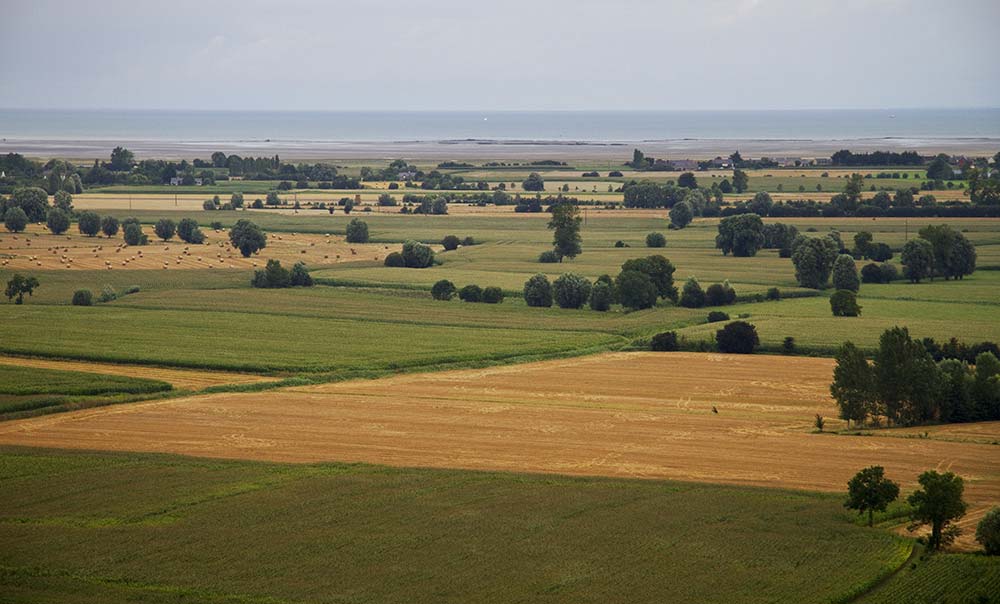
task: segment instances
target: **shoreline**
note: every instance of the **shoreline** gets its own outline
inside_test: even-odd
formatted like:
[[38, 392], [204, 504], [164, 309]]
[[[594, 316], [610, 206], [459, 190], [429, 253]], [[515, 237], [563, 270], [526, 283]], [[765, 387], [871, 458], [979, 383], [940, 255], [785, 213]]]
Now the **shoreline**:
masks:
[[341, 160], [376, 159], [475, 160], [562, 159], [601, 161], [624, 161], [630, 157], [632, 148], [641, 148], [646, 155], [667, 159], [708, 159], [728, 155], [737, 149], [746, 156], [793, 157], [827, 157], [842, 148], [857, 152], [880, 150], [895, 151], [913, 150], [923, 155], [942, 153], [956, 155], [991, 156], [1000, 150], [1000, 137], [942, 137], [938, 138], [872, 137], [836, 139], [782, 139], [698, 138], [624, 140], [567, 140], [474, 138], [464, 139], [374, 141], [262, 140], [185, 140], [42, 138], [5, 138], [0, 141], [0, 154], [17, 153], [30, 157], [90, 160], [107, 158], [114, 147], [122, 145], [133, 151], [139, 159], [183, 159], [204, 158], [216, 151], [242, 155], [267, 156], [278, 154], [289, 159]]

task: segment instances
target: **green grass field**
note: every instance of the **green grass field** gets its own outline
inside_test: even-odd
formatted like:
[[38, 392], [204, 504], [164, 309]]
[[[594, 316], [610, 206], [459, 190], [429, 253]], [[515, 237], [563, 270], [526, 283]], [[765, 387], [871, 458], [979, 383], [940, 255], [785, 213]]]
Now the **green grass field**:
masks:
[[913, 604], [987, 604], [1000, 602], [1000, 559], [980, 555], [951, 554], [934, 556], [919, 562], [912, 569], [907, 566], [883, 586], [861, 601], [867, 604], [891, 604], [902, 602]]
[[171, 390], [171, 384], [157, 380], [99, 374], [8, 365], [0, 363], [0, 420], [12, 418], [42, 409], [48, 412], [58, 409], [67, 410], [73, 408], [124, 401]]
[[167, 456], [4, 449], [0, 453], [0, 589], [5, 602], [305, 602], [495, 601], [594, 602], [680, 601], [703, 602], [831, 602], [858, 593], [906, 561], [911, 544], [884, 531], [856, 526], [842, 508], [839, 497], [798, 492], [641, 480], [594, 479], [456, 471], [396, 469], [362, 465], [287, 465], [199, 460]]

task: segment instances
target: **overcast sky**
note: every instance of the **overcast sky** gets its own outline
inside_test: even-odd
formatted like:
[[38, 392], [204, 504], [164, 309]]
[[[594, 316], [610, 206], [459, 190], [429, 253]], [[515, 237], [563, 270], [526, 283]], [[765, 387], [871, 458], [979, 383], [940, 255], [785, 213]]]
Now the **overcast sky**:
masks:
[[633, 0], [629, 2], [602, 0], [358, 0], [116, 1], [2, 0], [0, 18], [0, 107], [93, 108], [403, 110], [462, 109], [717, 109], [971, 107], [1000, 107], [1000, 0]]

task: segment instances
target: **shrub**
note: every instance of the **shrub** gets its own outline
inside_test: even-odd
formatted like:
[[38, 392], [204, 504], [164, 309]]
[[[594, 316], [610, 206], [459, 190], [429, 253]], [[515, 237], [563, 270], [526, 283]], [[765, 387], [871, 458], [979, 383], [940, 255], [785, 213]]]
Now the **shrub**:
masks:
[[893, 258], [893, 252], [890, 246], [885, 243], [877, 243], [868, 251], [869, 258], [877, 262], [885, 262]]
[[281, 266], [278, 260], [270, 259], [267, 263], [265, 269], [255, 271], [251, 283], [252, 286], [258, 288], [286, 288], [291, 286], [291, 275], [288, 270]]
[[899, 277], [899, 273], [895, 265], [887, 263], [883, 263], [880, 267], [882, 274], [882, 279], [883, 283], [889, 283], [898, 279]]
[[378, 206], [388, 207], [392, 207], [397, 205], [397, 201], [392, 195], [386, 193], [379, 195], [377, 202]]
[[428, 246], [413, 240], [408, 240], [403, 245], [401, 254], [406, 267], [413, 268], [425, 268], [431, 266], [434, 260], [434, 251]]
[[462, 241], [462, 245], [465, 246], [472, 246], [476, 245], [475, 239], [471, 236], [466, 236]]
[[638, 310], [654, 307], [659, 296], [659, 292], [649, 275], [635, 270], [623, 270], [617, 277], [615, 283], [615, 289], [622, 305], [626, 308], [633, 310]]
[[483, 289], [482, 296], [482, 301], [485, 303], [494, 304], [501, 303], [504, 298], [504, 294], [501, 288], [496, 286], [490, 286]]
[[782, 351], [787, 354], [790, 354], [794, 352], [796, 348], [795, 341], [794, 337], [790, 336], [786, 336], [783, 341], [782, 347]]
[[210, 224], [210, 228], [213, 230], [217, 231], [221, 231], [223, 228], [223, 224], [219, 221], [212, 221]]
[[617, 240], [614, 245], [615, 248], [623, 248], [628, 247], [626, 243], [625, 242], [621, 240]]
[[130, 285], [132, 286], [127, 286], [122, 295], [129, 295], [141, 292], [141, 289], [139, 285]]
[[5, 227], [9, 232], [18, 233], [24, 231], [28, 223], [28, 218], [25, 212], [19, 207], [15, 207], [8, 209], [4, 215]]
[[767, 290], [766, 295], [766, 299], [769, 300], [776, 301], [781, 299], [781, 294], [779, 288], [776, 287], [772, 287]]
[[680, 299], [680, 305], [687, 308], [699, 308], [705, 305], [705, 294], [697, 280], [693, 277], [690, 277], [683, 287]]
[[459, 238], [454, 235], [449, 235], [444, 237], [441, 243], [445, 251], [451, 251], [457, 249], [461, 243]]
[[678, 338], [676, 332], [672, 331], [655, 334], [652, 338], [651, 343], [651, 349], [654, 351], [666, 352], [673, 351], [677, 351], [679, 348]]
[[459, 299], [463, 301], [476, 303], [482, 301], [483, 290], [478, 285], [470, 284], [462, 288], [458, 293]]
[[573, 273], [564, 273], [553, 282], [553, 289], [554, 299], [560, 308], [569, 308], [578, 309], [584, 306], [588, 301], [591, 291], [592, 286], [590, 281], [584, 277]]
[[614, 298], [613, 284], [603, 281], [596, 281], [592, 287], [589, 301], [589, 305], [592, 310], [599, 311], [605, 311], [609, 310]]
[[59, 235], [67, 231], [70, 226], [70, 219], [66, 212], [58, 208], [53, 208], [48, 212], [47, 221], [47, 227], [54, 235]]
[[839, 290], [848, 290], [856, 292], [860, 289], [860, 282], [855, 262], [852, 256], [845, 254], [840, 254], [834, 262], [832, 275], [833, 287]]
[[93, 306], [93, 293], [89, 290], [78, 290], [74, 292], [72, 299], [72, 305], [77, 306]]
[[716, 340], [719, 351], [724, 353], [747, 354], [752, 353], [759, 344], [759, 339], [755, 327], [751, 324], [744, 321], [733, 321], [716, 332]]
[[662, 248], [667, 246], [666, 237], [662, 233], [656, 232], [651, 232], [646, 237], [646, 246], [652, 248]]
[[976, 529], [976, 541], [980, 543], [988, 555], [1000, 555], [1000, 507], [994, 507], [983, 516]]
[[147, 237], [143, 232], [141, 227], [139, 224], [130, 222], [124, 226], [123, 230], [125, 243], [131, 246], [137, 246], [146, 245], [148, 241]]
[[830, 298], [830, 303], [833, 316], [854, 317], [861, 315], [861, 308], [857, 302], [856, 295], [852, 290], [839, 289]]
[[101, 224], [101, 220], [100, 216], [93, 212], [85, 211], [78, 216], [78, 229], [80, 233], [89, 236], [95, 236], [100, 232]]
[[401, 268], [406, 266], [406, 263], [401, 253], [399, 252], [392, 252], [386, 256], [384, 262], [384, 266], [389, 267]]
[[436, 282], [432, 287], [431, 292], [432, 298], [436, 300], [447, 301], [451, 299], [456, 294], [456, 287], [450, 280], [443, 279]]
[[869, 263], [862, 267], [860, 274], [861, 281], [864, 283], [882, 283], [883, 274], [880, 265], [873, 262], [874, 263]]
[[217, 207], [214, 200], [210, 199], [203, 202], [203, 210], [210, 211], [216, 211]]
[[254, 223], [245, 219], [241, 219], [230, 229], [229, 238], [233, 246], [239, 249], [241, 253], [244, 257], [249, 257], [253, 254], [266, 247], [267, 241], [266, 234]]
[[106, 303], [118, 299], [118, 294], [114, 288], [110, 284], [106, 284], [103, 288], [98, 300], [102, 303]]
[[551, 307], [553, 301], [552, 288], [548, 278], [543, 274], [536, 274], [527, 280], [524, 286], [523, 293], [524, 300], [528, 306], [535, 307]]
[[731, 304], [735, 299], [735, 291], [730, 287], [728, 287], [728, 282], [725, 284], [716, 283], [709, 286], [705, 291], [705, 303], [710, 306], [717, 306]]
[[365, 243], [369, 241], [369, 231], [366, 222], [358, 218], [354, 218], [346, 225], [346, 241], [349, 243]]
[[729, 321], [730, 317], [727, 313], [719, 311], [712, 311], [708, 313], [707, 320], [709, 323], [725, 321]]
[[107, 237], [113, 237], [119, 232], [119, 222], [114, 216], [104, 216], [101, 221], [101, 232]]
[[191, 218], [181, 219], [177, 227], [177, 235], [184, 242], [192, 244], [199, 244], [203, 243], [205, 238], [204, 234], [200, 229], [197, 221]]
[[306, 269], [304, 262], [298, 262], [293, 265], [290, 276], [291, 278], [291, 286], [311, 287], [314, 283], [312, 278]]
[[154, 227], [154, 231], [159, 238], [166, 241], [172, 238], [176, 231], [176, 225], [171, 219], [161, 218], [156, 223]]
[[541, 253], [538, 258], [539, 263], [557, 263], [561, 260], [557, 253], [553, 250], [549, 250]]

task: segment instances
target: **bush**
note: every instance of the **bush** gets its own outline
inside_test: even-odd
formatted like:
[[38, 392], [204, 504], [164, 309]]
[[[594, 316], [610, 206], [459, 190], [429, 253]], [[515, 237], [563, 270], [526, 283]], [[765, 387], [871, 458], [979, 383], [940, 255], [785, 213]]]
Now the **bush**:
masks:
[[662, 233], [656, 232], [651, 232], [646, 237], [646, 246], [652, 248], [662, 248], [667, 246], [666, 237]]
[[728, 281], [722, 284], [716, 283], [709, 286], [705, 292], [705, 304], [711, 306], [729, 305], [735, 302], [736, 296], [735, 290], [731, 287]]
[[405, 267], [406, 263], [401, 253], [399, 252], [392, 252], [386, 256], [384, 262], [384, 266], [398, 268]]
[[131, 246], [137, 246], [146, 245], [148, 241], [147, 237], [143, 232], [141, 227], [139, 224], [130, 222], [124, 226], [123, 230], [125, 243]]
[[883, 283], [889, 283], [898, 279], [899, 277], [899, 272], [894, 264], [883, 263], [880, 267], [882, 274], [882, 279]]
[[692, 221], [694, 213], [692, 205], [687, 201], [680, 201], [672, 207], [669, 213], [670, 223], [673, 228], [679, 229], [683, 229]]
[[291, 286], [311, 287], [314, 283], [312, 278], [306, 269], [304, 262], [297, 262], [291, 271]]
[[567, 308], [578, 309], [583, 307], [587, 302], [590, 296], [592, 286], [590, 281], [584, 277], [573, 273], [564, 273], [554, 281], [553, 286], [554, 299], [560, 308]]
[[72, 305], [77, 306], [93, 306], [93, 293], [89, 290], [78, 290], [74, 292], [72, 299]]
[[524, 286], [523, 293], [524, 300], [528, 306], [535, 307], [551, 307], [553, 301], [552, 288], [548, 278], [543, 274], [536, 274], [527, 280]]
[[1000, 555], [1000, 507], [994, 507], [983, 516], [976, 529], [976, 541], [980, 543], [988, 555]]
[[854, 317], [861, 315], [861, 308], [857, 302], [856, 295], [852, 290], [839, 289], [830, 298], [830, 303], [833, 316]]
[[649, 275], [635, 270], [623, 270], [617, 277], [615, 283], [615, 289], [622, 305], [626, 308], [633, 310], [638, 310], [654, 307], [659, 296], [659, 292]]
[[462, 288], [458, 293], [459, 299], [463, 301], [476, 303], [482, 301], [483, 290], [478, 285], [470, 284]]
[[101, 221], [101, 232], [107, 237], [113, 237], [119, 232], [119, 222], [114, 216], [104, 216]]
[[445, 251], [452, 251], [458, 248], [460, 244], [460, 240], [457, 236], [453, 235], [449, 235], [444, 237], [441, 243]]
[[159, 238], [166, 241], [172, 238], [176, 231], [176, 225], [171, 219], [162, 218], [157, 221], [154, 227], [154, 231]]
[[18, 233], [24, 231], [28, 223], [28, 218], [25, 212], [19, 207], [15, 207], [8, 209], [4, 215], [5, 227], [9, 232]]
[[432, 287], [431, 292], [432, 298], [436, 300], [447, 301], [453, 298], [456, 292], [456, 287], [450, 280], [443, 279], [436, 282]]
[[89, 236], [95, 236], [100, 232], [101, 224], [101, 219], [99, 215], [93, 212], [85, 211], [78, 216], [78, 229], [80, 233]]
[[124, 290], [122, 295], [129, 295], [141, 292], [141, 289], [139, 285], [130, 285]]
[[680, 305], [687, 308], [699, 308], [705, 305], [705, 294], [697, 280], [693, 277], [690, 277], [683, 287], [680, 299]]
[[626, 243], [625, 242], [621, 240], [617, 240], [614, 245], [615, 248], [623, 248], [628, 247]]
[[882, 276], [883, 274], [879, 264], [873, 262], [863, 266], [860, 272], [860, 278], [863, 283], [882, 283]]
[[407, 240], [403, 245], [401, 254], [406, 267], [413, 268], [426, 268], [432, 265], [434, 260], [434, 252], [430, 247], [421, 243], [411, 240]]
[[471, 236], [466, 236], [462, 241], [462, 245], [465, 246], [472, 246], [476, 245], [475, 239]]
[[538, 258], [539, 263], [558, 263], [560, 260], [560, 258], [556, 252], [552, 250], [550, 250], [541, 253]]
[[679, 348], [678, 338], [676, 332], [671, 331], [669, 332], [664, 332], [654, 335], [651, 341], [651, 349], [654, 351], [664, 352], [677, 351]]
[[501, 288], [496, 286], [490, 286], [483, 289], [482, 296], [482, 301], [485, 303], [494, 304], [501, 303], [504, 298], [504, 294]]
[[358, 218], [355, 218], [350, 221], [346, 227], [346, 241], [349, 243], [367, 243], [369, 240], [369, 233], [367, 223]]
[[730, 317], [727, 313], [719, 311], [712, 311], [708, 313], [707, 320], [709, 323], [725, 321], [729, 321]]
[[592, 310], [603, 312], [609, 310], [614, 298], [614, 294], [613, 285], [604, 281], [596, 281], [592, 287], [589, 301], [589, 305]]
[[265, 233], [254, 223], [245, 219], [239, 219], [229, 232], [229, 238], [233, 246], [239, 249], [241, 253], [244, 257], [249, 257], [265, 247], [267, 242]]
[[48, 212], [47, 221], [47, 227], [54, 235], [59, 235], [67, 231], [70, 226], [70, 220], [68, 214], [64, 211], [58, 208], [53, 208]]
[[109, 284], [104, 286], [98, 300], [102, 303], [110, 302], [117, 299], [118, 295], [115, 289]]
[[216, 211], [217, 207], [214, 200], [210, 199], [203, 202], [203, 210], [210, 211]]
[[288, 270], [282, 267], [279, 261], [272, 259], [267, 262], [265, 269], [255, 271], [251, 283], [254, 288], [286, 288], [291, 286], [291, 275]]
[[759, 344], [759, 339], [755, 327], [751, 324], [744, 321], [733, 321], [716, 332], [716, 340], [719, 351], [724, 353], [745, 354], [751, 354]]
[[787, 354], [793, 353], [796, 349], [795, 341], [794, 337], [790, 336], [786, 336], [783, 341], [782, 347], [782, 351]]
[[185, 218], [180, 220], [176, 230], [179, 238], [186, 243], [195, 244], [202, 244], [205, 238], [204, 234], [200, 229], [197, 221], [191, 218]]
[[781, 295], [780, 290], [776, 287], [772, 287], [767, 290], [766, 295], [766, 300], [777, 301], [781, 299]]

